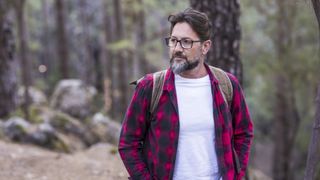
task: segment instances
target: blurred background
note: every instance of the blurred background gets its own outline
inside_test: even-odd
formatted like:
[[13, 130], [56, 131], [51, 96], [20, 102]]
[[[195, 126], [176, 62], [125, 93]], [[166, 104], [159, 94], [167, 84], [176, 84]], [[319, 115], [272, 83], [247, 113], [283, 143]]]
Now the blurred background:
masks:
[[[311, 1], [299, 0], [270, 0], [266, 1], [246, 0], [200, 0], [181, 1], [173, 0], [17, 0], [0, 0], [0, 137], [3, 141], [20, 142], [36, 145], [59, 152], [74, 153], [102, 142], [116, 145], [119, 131], [120, 125], [134, 89], [129, 83], [142, 77], [147, 73], [151, 73], [169, 67], [168, 51], [163, 39], [169, 35], [168, 15], [192, 7], [208, 14], [213, 24], [213, 46], [208, 56], [208, 63], [222, 68], [237, 76], [242, 85], [255, 127], [255, 134], [249, 167], [262, 175], [257, 179], [303, 179], [307, 158], [309, 145], [316, 108], [315, 101], [319, 79], [319, 35], [317, 21]], [[316, 178], [320, 180], [320, 171], [318, 167]]]

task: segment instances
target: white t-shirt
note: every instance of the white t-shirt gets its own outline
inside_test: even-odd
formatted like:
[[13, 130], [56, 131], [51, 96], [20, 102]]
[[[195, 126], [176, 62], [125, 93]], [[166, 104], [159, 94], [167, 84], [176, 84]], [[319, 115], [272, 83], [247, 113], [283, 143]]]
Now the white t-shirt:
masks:
[[175, 75], [175, 84], [177, 96], [179, 116], [179, 123], [180, 127], [178, 145], [173, 178], [175, 180], [219, 180], [219, 173], [216, 153], [215, 148], [215, 134], [214, 130], [213, 107], [211, 87], [210, 80], [208, 75], [204, 77], [196, 79], [192, 79], [184, 78], [178, 75]]

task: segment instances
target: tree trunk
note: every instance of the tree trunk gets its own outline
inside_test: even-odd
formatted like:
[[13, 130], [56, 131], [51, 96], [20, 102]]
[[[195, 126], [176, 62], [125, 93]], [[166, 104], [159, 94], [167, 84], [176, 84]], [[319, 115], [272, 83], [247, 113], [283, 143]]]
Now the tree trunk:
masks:
[[[48, 4], [47, 0], [42, 0], [42, 5], [43, 23], [43, 27], [42, 38], [41, 40], [44, 48], [42, 53], [41, 54], [41, 63], [44, 67], [43, 71], [41, 72], [43, 76], [42, 76], [45, 82], [49, 82], [50, 81], [49, 76], [52, 72], [53, 60], [52, 56], [54, 55], [50, 49], [50, 40], [49, 27], [48, 18], [49, 16]], [[48, 85], [45, 89], [45, 92], [48, 96], [49, 94], [50, 88]]]
[[114, 77], [114, 69], [115, 65], [114, 60], [114, 55], [110, 48], [110, 44], [114, 41], [114, 21], [112, 17], [111, 8], [112, 6], [109, 0], [105, 0], [105, 10], [104, 14], [105, 30], [105, 43], [104, 48], [105, 60], [104, 65], [105, 63], [105, 67], [104, 88], [104, 95], [105, 107], [105, 111], [110, 114], [111, 117], [115, 117], [115, 108], [114, 104], [115, 100], [115, 97], [113, 92], [115, 91], [115, 81], [113, 81]]
[[140, 77], [145, 74], [149, 72], [148, 63], [145, 56], [145, 46], [146, 40], [145, 21], [145, 13], [143, 7], [144, 7], [144, 3], [143, 0], [138, 0], [139, 6], [141, 9], [137, 12], [135, 21], [133, 22], [137, 22], [136, 25], [136, 45], [137, 49], [138, 67], [139, 67], [138, 70], [139, 70], [138, 77]]
[[25, 13], [25, 0], [17, 0], [16, 3], [16, 7], [17, 23], [18, 27], [19, 43], [20, 57], [21, 61], [22, 79], [24, 87], [24, 101], [22, 105], [25, 116], [25, 119], [29, 120], [29, 110], [30, 101], [29, 90], [29, 86], [31, 85], [30, 64], [28, 55], [27, 36], [26, 30]]
[[91, 55], [93, 59], [94, 63], [93, 62], [94, 66], [95, 84], [94, 84], [98, 92], [102, 94], [103, 92], [104, 94], [104, 88], [103, 81], [104, 75], [103, 70], [104, 66], [102, 62], [102, 57], [101, 48], [102, 50], [101, 43], [97, 40], [91, 43]]
[[9, 18], [9, 2], [6, 0], [5, 1], [1, 0], [0, 3], [0, 100], [0, 118], [6, 118], [10, 113], [14, 111], [16, 107], [17, 93], [17, 75], [16, 77], [17, 63], [14, 58], [15, 52], [15, 45], [14, 34], [12, 26], [12, 23]]
[[205, 13], [206, 13], [211, 21], [212, 27], [212, 47], [207, 56], [207, 62], [211, 65], [221, 68], [235, 75], [239, 80], [242, 85], [242, 65], [239, 52], [240, 46], [241, 32], [241, 28], [239, 23], [240, 11], [240, 5], [238, 0], [200, 0], [202, 1], [194, 0], [190, 0], [191, 5], [193, 8]]
[[319, 30], [319, 44], [320, 42], [320, 0], [311, 0], [313, 5], [314, 11], [317, 19]]
[[68, 78], [69, 76], [69, 69], [68, 71], [69, 61], [68, 42], [66, 33], [65, 22], [65, 11], [64, 2], [66, 1], [60, 0], [55, 0], [56, 12], [57, 33], [57, 50], [59, 61], [59, 67], [61, 75], [60, 77], [63, 78]]
[[[126, 63], [125, 62], [125, 57], [124, 50], [122, 49], [117, 49], [116, 51], [115, 58], [118, 68], [118, 76], [117, 80], [119, 87], [118, 91], [115, 92], [118, 100], [118, 102], [115, 102], [117, 112], [116, 113], [116, 118], [118, 119], [122, 117], [122, 116], [125, 112], [127, 105], [127, 99], [128, 93], [127, 95], [128, 82], [129, 84], [128, 79], [126, 76], [126, 69], [128, 68]], [[118, 42], [124, 39], [124, 38], [123, 17], [122, 12], [121, 2], [118, 0], [113, 0], [114, 9], [115, 27], [115, 38], [116, 42]]]
[[316, 113], [314, 122], [313, 126], [312, 135], [310, 141], [308, 153], [307, 163], [305, 173], [304, 180], [311, 180], [315, 179], [315, 175], [317, 171], [317, 167], [320, 161], [320, 83], [319, 83], [317, 96], [316, 101]]
[[[319, 82], [316, 103], [316, 113], [314, 122], [313, 127], [312, 134], [309, 146], [308, 153], [307, 163], [305, 173], [304, 180], [311, 180], [315, 179], [315, 174], [317, 171], [317, 167], [320, 161], [320, 84]], [[320, 0], [312, 0], [314, 11], [317, 19], [319, 31], [319, 45], [320, 43]], [[317, 55], [320, 57], [320, 54]]]
[[292, 45], [291, 33], [292, 23], [295, 16], [296, 9], [296, 5], [289, 5], [291, 2], [284, 0], [280, 1], [276, 1], [277, 5], [277, 22], [276, 31], [277, 33], [274, 39], [274, 43], [276, 47], [279, 67], [275, 73], [275, 97], [274, 112], [275, 112], [273, 137], [275, 144], [273, 160], [273, 178], [276, 180], [288, 180], [293, 178], [290, 167], [291, 157], [298, 128], [300, 123], [300, 119], [294, 96], [294, 89], [292, 86], [292, 80], [290, 75], [291, 69], [290, 63], [287, 62], [290, 60], [290, 48]]
[[[132, 16], [131, 22], [133, 22], [133, 43], [135, 48], [132, 49], [132, 51], [129, 51], [129, 57], [133, 57], [130, 59], [128, 64], [130, 68], [128, 69], [129, 79], [130, 82], [134, 81], [140, 78], [146, 74], [151, 72], [151, 68], [150, 64], [147, 60], [145, 55], [146, 51], [146, 37], [145, 20], [144, 1], [142, 0], [138, 0], [132, 5], [137, 7], [138, 8], [133, 8], [131, 18]], [[132, 94], [133, 90], [134, 90], [134, 86], [129, 86], [129, 87], [127, 91], [128, 94]]]
[[84, 48], [82, 52], [80, 53], [82, 54], [81, 58], [83, 59], [84, 69], [83, 78], [82, 78], [87, 85], [91, 85], [93, 81], [93, 65], [92, 61], [93, 61], [91, 54], [92, 56], [92, 50], [90, 44], [91, 44], [90, 39], [90, 27], [88, 23], [89, 19], [88, 21], [87, 5], [88, 1], [86, 0], [80, 0], [79, 3], [80, 15], [80, 19], [82, 27], [82, 46], [80, 47]]
[[275, 180], [288, 180], [293, 178], [290, 172], [291, 172], [290, 166], [292, 151], [294, 148], [294, 143], [299, 125], [300, 123], [300, 119], [296, 105], [294, 94], [292, 90], [292, 86], [290, 84], [290, 78], [282, 74], [277, 74], [275, 80], [276, 92], [275, 97], [276, 99], [274, 113], [275, 111], [275, 117], [273, 137], [275, 145], [274, 147], [273, 166], [273, 175]]

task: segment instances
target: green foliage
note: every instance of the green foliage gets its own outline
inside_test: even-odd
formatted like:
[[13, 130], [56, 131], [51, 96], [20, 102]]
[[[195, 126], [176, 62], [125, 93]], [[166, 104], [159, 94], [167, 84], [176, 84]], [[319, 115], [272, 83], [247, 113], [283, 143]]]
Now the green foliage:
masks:
[[[248, 87], [247, 94], [250, 93], [250, 102], [255, 103], [251, 107], [256, 110], [253, 114], [260, 116], [271, 118], [272, 112], [268, 107], [272, 104], [273, 76], [274, 72], [284, 71], [291, 78], [296, 94], [296, 98], [298, 99], [299, 111], [302, 111], [302, 120], [307, 115], [309, 119], [312, 112], [313, 101], [315, 93], [314, 88], [316, 87], [319, 65], [318, 58], [316, 54], [317, 50], [317, 40], [314, 38], [317, 33], [317, 29], [314, 22], [314, 19], [310, 13], [297, 13], [292, 19], [293, 29], [291, 29], [293, 42], [288, 48], [288, 52], [285, 59], [279, 60], [276, 54], [276, 39], [275, 29], [277, 28], [276, 15], [274, 10], [270, 9], [274, 6], [273, 3], [261, 2], [263, 8], [267, 10], [267, 14], [258, 13], [258, 9], [247, 2], [253, 2], [248, 0], [243, 2], [243, 9], [247, 9], [242, 15], [241, 22], [243, 30], [243, 38], [241, 52], [245, 70], [245, 83]], [[298, 12], [311, 12], [306, 5], [301, 5]], [[306, 98], [305, 94], [312, 95]], [[260, 107], [255, 106], [260, 103]]]
[[42, 120], [41, 113], [43, 112], [43, 108], [42, 107], [34, 106], [36, 105], [31, 105], [29, 109], [30, 115], [30, 119], [29, 121], [34, 124], [39, 124], [45, 121], [44, 120], [43, 118]]
[[41, 5], [41, 1], [25, 1], [27, 2], [26, 5], [29, 11], [37, 11], [41, 10], [42, 6]]
[[133, 43], [130, 41], [126, 39], [122, 39], [124, 40], [117, 41], [113, 43], [109, 44], [109, 46], [110, 50], [115, 52], [125, 50], [129, 50], [133, 49]]
[[[288, 23], [292, 28], [287, 27], [287, 32], [290, 40], [285, 48], [285, 51], [279, 53], [277, 49], [278, 43], [278, 32], [279, 26], [278, 22], [279, 18], [277, 12], [276, 1], [261, 1], [246, 0], [241, 1], [242, 9], [241, 23], [242, 27], [242, 35], [241, 54], [244, 66], [245, 86], [246, 95], [250, 110], [255, 126], [255, 141], [261, 141], [272, 137], [271, 133], [273, 128], [272, 123], [274, 120], [274, 105], [276, 98], [275, 91], [274, 75], [280, 73], [285, 75], [292, 86], [296, 103], [301, 120], [295, 143], [295, 156], [301, 159], [306, 159], [311, 132], [315, 111], [315, 99], [320, 67], [319, 56], [319, 46], [317, 40], [318, 34], [318, 30], [312, 9], [309, 5], [303, 1], [299, 3], [289, 1], [286, 7], [289, 13]], [[305, 162], [295, 162], [294, 167], [295, 168], [294, 177], [302, 177], [304, 170]], [[295, 14], [292, 8], [297, 8]]]
[[118, 150], [118, 149], [114, 147], [108, 152], [113, 155], [117, 154]]
[[9, 116], [10, 117], [14, 117], [15, 116], [20, 117], [24, 117], [24, 115], [23, 111], [21, 107], [19, 107], [15, 109], [16, 110], [12, 112]]
[[71, 153], [71, 151], [69, 147], [64, 141], [60, 139], [56, 139], [52, 144], [54, 144], [51, 146], [53, 146], [52, 148], [57, 151], [59, 152], [70, 153]]
[[[29, 108], [29, 120], [27, 120], [31, 123], [36, 124], [42, 123], [44, 121], [41, 117], [41, 114], [43, 110], [43, 108], [38, 106], [32, 105]], [[25, 116], [23, 111], [22, 107], [18, 107], [15, 111], [10, 114], [10, 117], [14, 117], [15, 116], [24, 118], [23, 117]]]
[[57, 111], [55, 111], [53, 119], [54, 123], [53, 121], [54, 126], [60, 128], [58, 129], [63, 129], [65, 127], [72, 121], [72, 117], [64, 113]]

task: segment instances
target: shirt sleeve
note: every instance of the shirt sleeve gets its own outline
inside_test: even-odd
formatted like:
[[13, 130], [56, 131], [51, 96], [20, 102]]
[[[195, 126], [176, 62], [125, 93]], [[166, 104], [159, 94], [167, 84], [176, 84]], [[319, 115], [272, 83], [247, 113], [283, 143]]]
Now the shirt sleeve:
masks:
[[248, 108], [246, 104], [242, 89], [237, 79], [233, 75], [229, 74], [228, 74], [233, 86], [233, 98], [230, 111], [231, 111], [232, 116], [233, 120], [233, 140], [234, 148], [239, 159], [240, 165], [241, 170], [240, 171], [237, 179], [241, 179], [245, 174], [249, 159], [250, 149], [253, 137], [253, 124], [251, 119], [250, 116]]
[[119, 141], [118, 149], [122, 160], [127, 170], [131, 177], [128, 179], [152, 179], [146, 163], [143, 157], [142, 152], [142, 146], [148, 126], [148, 118], [150, 102], [152, 91], [152, 76], [147, 76], [140, 81], [137, 85], [129, 106], [125, 115], [122, 125]]

